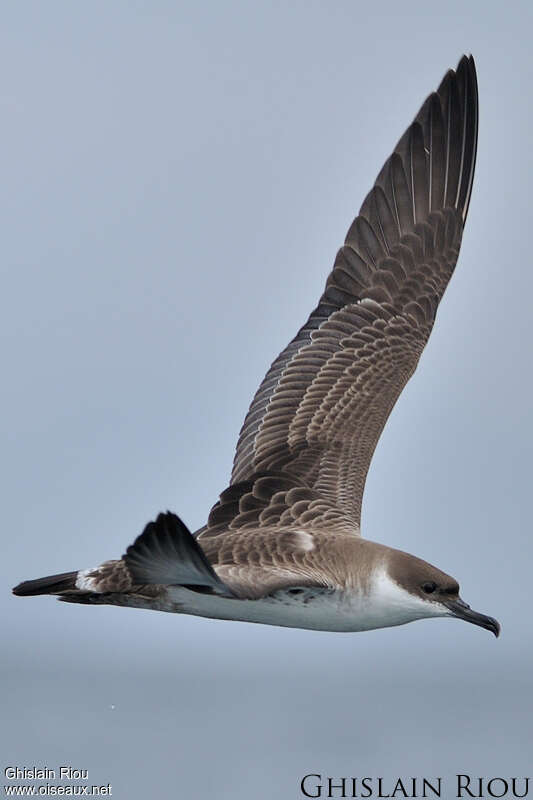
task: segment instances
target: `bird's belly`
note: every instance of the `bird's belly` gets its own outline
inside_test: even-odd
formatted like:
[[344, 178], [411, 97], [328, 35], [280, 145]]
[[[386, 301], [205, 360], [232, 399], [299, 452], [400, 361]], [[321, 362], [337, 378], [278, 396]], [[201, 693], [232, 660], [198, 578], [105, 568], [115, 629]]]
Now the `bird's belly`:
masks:
[[329, 589], [294, 588], [289, 590], [281, 590], [267, 597], [253, 600], [226, 598], [214, 595], [202, 594], [177, 586], [166, 588], [166, 597], [158, 602], [157, 607], [161, 610], [219, 619], [237, 620], [272, 625], [325, 631], [354, 632], [401, 624], [408, 619], [388, 619], [376, 610], [368, 596]]

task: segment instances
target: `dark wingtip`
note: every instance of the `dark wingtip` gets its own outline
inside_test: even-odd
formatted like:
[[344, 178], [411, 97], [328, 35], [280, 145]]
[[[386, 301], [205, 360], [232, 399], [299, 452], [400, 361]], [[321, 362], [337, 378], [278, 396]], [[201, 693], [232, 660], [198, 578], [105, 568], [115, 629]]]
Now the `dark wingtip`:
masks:
[[233, 594], [218, 577], [201, 547], [181, 519], [172, 512], [168, 511], [158, 515], [155, 521], [147, 524], [144, 530], [127, 549], [123, 559], [135, 584], [188, 585], [210, 586], [220, 594]]

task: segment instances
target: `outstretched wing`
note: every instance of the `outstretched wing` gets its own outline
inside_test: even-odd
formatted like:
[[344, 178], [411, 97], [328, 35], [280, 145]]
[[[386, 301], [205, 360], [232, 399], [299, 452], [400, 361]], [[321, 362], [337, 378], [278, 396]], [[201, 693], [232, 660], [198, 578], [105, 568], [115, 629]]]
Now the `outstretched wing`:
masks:
[[478, 121], [477, 84], [473, 58], [464, 56], [455, 71], [448, 71], [437, 91], [430, 95], [386, 162], [349, 231], [344, 245], [339, 251], [319, 304], [293, 340], [273, 363], [254, 398], [239, 436], [232, 474], [232, 485], [265, 471], [287, 474], [302, 486], [309, 487], [358, 525], [366, 476], [377, 441], [396, 400], [415, 369], [434, 323], [437, 307], [452, 274], [457, 259], [470, 198], [475, 164]]

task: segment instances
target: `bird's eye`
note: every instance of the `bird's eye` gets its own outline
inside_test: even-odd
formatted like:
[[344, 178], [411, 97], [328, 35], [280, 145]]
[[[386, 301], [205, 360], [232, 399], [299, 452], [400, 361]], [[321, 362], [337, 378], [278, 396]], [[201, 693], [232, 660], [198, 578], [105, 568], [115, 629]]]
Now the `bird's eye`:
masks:
[[429, 594], [430, 594], [434, 593], [437, 588], [437, 584], [436, 583], [431, 581], [432, 582], [427, 582], [423, 583], [421, 587], [424, 593]]

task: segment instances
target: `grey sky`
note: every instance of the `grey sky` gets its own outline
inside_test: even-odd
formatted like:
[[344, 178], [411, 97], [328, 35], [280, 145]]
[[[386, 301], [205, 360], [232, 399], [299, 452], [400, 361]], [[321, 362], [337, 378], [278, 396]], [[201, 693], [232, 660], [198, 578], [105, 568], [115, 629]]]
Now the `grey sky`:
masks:
[[[299, 781], [306, 772], [340, 775], [524, 775], [531, 763], [533, 663], [530, 587], [533, 540], [531, 534], [531, 210], [531, 10], [526, 3], [203, 2], [59, 2], [6, 4], [1, 32], [2, 116], [2, 271], [3, 387], [2, 440], [4, 557], [1, 564], [4, 655], [1, 747], [7, 764], [84, 767], [94, 783], [111, 783], [116, 798], [174, 797], [297, 798]], [[364, 535], [423, 557], [460, 579], [465, 600], [502, 621], [502, 638], [459, 622], [436, 620], [365, 634], [327, 634], [218, 622], [124, 609], [68, 606], [48, 598], [14, 599], [8, 589], [19, 580], [94, 565], [119, 555], [157, 512], [170, 507], [196, 529], [228, 481], [236, 438], [249, 402], [266, 369], [315, 305], [338, 246], [384, 160], [423, 100], [465, 51], [474, 53], [478, 71], [481, 113], [477, 173], [461, 256], [420, 367], [393, 412], [371, 466], [363, 510]]]

